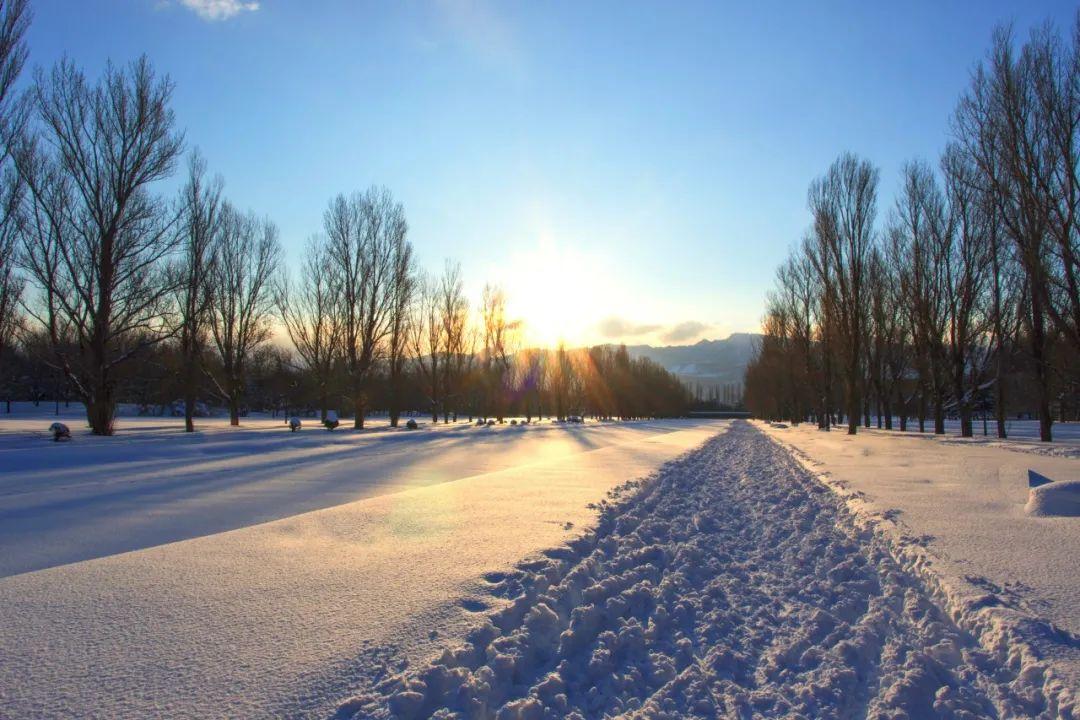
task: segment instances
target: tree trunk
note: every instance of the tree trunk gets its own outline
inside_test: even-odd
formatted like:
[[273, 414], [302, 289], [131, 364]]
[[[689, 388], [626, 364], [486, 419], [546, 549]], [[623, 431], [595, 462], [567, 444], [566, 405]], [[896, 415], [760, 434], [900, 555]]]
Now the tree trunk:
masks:
[[1005, 400], [1005, 396], [1000, 367], [999, 367], [997, 380], [995, 383], [995, 415], [997, 434], [998, 439], [1007, 439]]
[[961, 406], [960, 411], [961, 433], [961, 437], [973, 437], [973, 425], [972, 412], [966, 404]]
[[193, 393], [189, 390], [185, 394], [184, 402], [185, 424], [185, 432], [194, 432], [194, 414], [195, 398]]
[[354, 429], [361, 430], [364, 428], [365, 403], [365, 398], [361, 392], [354, 397]]
[[392, 376], [390, 380], [389, 425], [394, 428], [398, 427], [401, 413], [399, 400], [400, 388], [400, 381], [396, 376]]
[[1033, 290], [1031, 294], [1032, 298], [1032, 355], [1035, 367], [1035, 377], [1038, 390], [1038, 407], [1040, 430], [1040, 440], [1044, 442], [1052, 442], [1052, 432], [1051, 428], [1053, 420], [1051, 413], [1050, 404], [1049, 374], [1046, 359], [1046, 342], [1045, 319], [1039, 294]]
[[234, 393], [230, 393], [229, 402], [230, 424], [232, 426], [239, 426], [239, 397]]
[[919, 433], [925, 433], [925, 422], [927, 414], [927, 410], [926, 395], [924, 391], [925, 388], [921, 388], [919, 392], [919, 398], [917, 410]]
[[847, 435], [856, 435], [858, 427], [860, 412], [860, 400], [858, 394], [858, 380], [851, 376], [848, 381], [848, 428]]
[[96, 435], [109, 436], [113, 434], [113, 428], [115, 409], [107, 388], [98, 388], [96, 398], [87, 404], [88, 423], [92, 433]]

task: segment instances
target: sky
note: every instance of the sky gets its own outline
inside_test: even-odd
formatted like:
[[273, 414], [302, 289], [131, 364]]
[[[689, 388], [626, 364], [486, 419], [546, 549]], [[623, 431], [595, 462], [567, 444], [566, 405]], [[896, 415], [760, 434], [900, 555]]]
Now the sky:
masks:
[[[107, 62], [124, 63], [144, 54], [176, 83], [172, 106], [190, 148], [199, 148], [235, 203], [272, 218], [279, 226], [289, 265], [297, 267], [306, 238], [320, 230], [323, 210], [334, 195], [382, 184], [404, 205], [420, 265], [437, 274], [448, 258], [459, 262], [474, 305], [488, 281], [504, 287], [511, 315], [524, 321], [527, 342], [684, 344], [757, 329], [775, 268], [807, 228], [806, 187], [843, 151], [855, 151], [880, 167], [879, 216], [890, 206], [901, 165], [913, 157], [935, 160], [949, 138], [949, 117], [997, 23], [1012, 22], [1020, 38], [1047, 19], [1069, 30], [1078, 5], [1060, 2], [601, 2], [270, 0], [35, 0], [29, 64], [46, 68], [65, 55], [96, 78]], [[172, 193], [179, 177], [159, 190]]]

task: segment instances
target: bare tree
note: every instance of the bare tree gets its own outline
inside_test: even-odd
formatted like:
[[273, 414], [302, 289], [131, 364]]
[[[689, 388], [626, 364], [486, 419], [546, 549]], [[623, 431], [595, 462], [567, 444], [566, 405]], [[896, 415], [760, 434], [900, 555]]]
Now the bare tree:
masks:
[[390, 316], [387, 343], [387, 367], [389, 386], [389, 420], [392, 427], [398, 427], [403, 399], [406, 364], [413, 317], [414, 292], [416, 287], [416, 277], [411, 243], [406, 238], [406, 224], [402, 222], [396, 225], [391, 239], [392, 249], [392, 270], [390, 292]]
[[342, 358], [350, 381], [350, 397], [354, 410], [354, 428], [363, 429], [367, 400], [368, 383], [390, 328], [393, 301], [394, 238], [405, 233], [405, 217], [401, 204], [394, 201], [386, 189], [373, 188], [362, 194], [340, 195], [333, 199], [324, 215], [324, 223], [336, 286], [340, 295], [338, 323], [341, 329]]
[[59, 62], [50, 73], [39, 72], [27, 100], [37, 120], [14, 154], [16, 167], [26, 188], [29, 220], [23, 243], [22, 264], [42, 295], [34, 313], [48, 331], [56, 362], [86, 407], [89, 423], [94, 434], [112, 434], [119, 367], [171, 334], [169, 325], [162, 320], [172, 288], [162, 263], [176, 247], [175, 217], [167, 203], [150, 193], [151, 184], [170, 175], [184, 144], [169, 107], [173, 86], [168, 78], [158, 79], [148, 61], [143, 57], [123, 69], [108, 65], [101, 81], [94, 86], [68, 61]]
[[954, 402], [960, 418], [962, 436], [969, 437], [973, 435], [972, 420], [976, 393], [984, 377], [990, 356], [985, 340], [989, 327], [986, 309], [988, 274], [992, 265], [988, 240], [988, 218], [980, 198], [975, 176], [977, 171], [970, 159], [958, 145], [950, 145], [941, 159], [949, 210], [949, 232], [939, 238], [939, 254], [942, 258], [940, 279], [948, 318], [947, 340]]
[[440, 393], [442, 377], [442, 360], [445, 341], [445, 328], [441, 313], [439, 287], [435, 280], [425, 275], [417, 279], [417, 301], [413, 307], [414, 316], [409, 325], [409, 341], [420, 384], [425, 390], [429, 400], [433, 423], [437, 422], [442, 398]]
[[878, 171], [867, 162], [848, 152], [836, 160], [825, 175], [811, 184], [809, 202], [814, 218], [814, 234], [817, 241], [815, 259], [817, 269], [831, 298], [830, 308], [834, 312], [847, 390], [848, 434], [856, 434], [860, 414], [863, 349], [866, 322], [865, 295], [865, 279], [868, 257], [873, 239]]
[[[20, 225], [19, 212], [22, 190], [20, 183], [12, 177], [5, 177], [0, 186], [0, 255], [0, 386], [2, 386], [6, 371], [3, 364], [7, 353], [12, 347], [23, 325], [23, 320], [20, 308], [25, 282], [16, 272], [17, 266], [17, 233]], [[9, 176], [14, 173], [5, 173]]]
[[499, 286], [485, 285], [482, 298], [481, 315], [484, 348], [482, 362], [483, 388], [484, 405], [481, 411], [484, 416], [493, 413], [500, 422], [505, 417], [508, 400], [507, 395], [511, 389], [509, 385], [513, 380], [512, 364], [520, 322], [509, 320], [506, 313], [506, 294]]
[[340, 328], [337, 304], [339, 297], [334, 281], [336, 277], [325, 238], [317, 235], [309, 238], [300, 272], [299, 285], [295, 286], [285, 276], [280, 279], [275, 299], [279, 316], [298, 354], [313, 377], [316, 385], [321, 420], [325, 421], [329, 407], [330, 384], [333, 376], [334, 364], [339, 354]]
[[212, 293], [211, 281], [218, 247], [224, 226], [222, 189], [223, 183], [220, 177], [206, 179], [206, 160], [196, 151], [189, 157], [187, 182], [182, 190], [180, 200], [180, 220], [181, 244], [179, 261], [174, 267], [178, 326], [174, 329], [178, 337], [180, 356], [180, 383], [184, 405], [185, 429], [188, 433], [194, 431], [194, 418], [202, 359], [207, 343], [207, 329]]
[[1048, 153], [1042, 121], [1037, 110], [1038, 104], [1032, 51], [1026, 50], [1016, 57], [1011, 30], [1000, 27], [995, 33], [988, 59], [975, 72], [970, 89], [961, 99], [954, 118], [955, 133], [977, 166], [984, 184], [996, 207], [996, 214], [1015, 249], [1024, 277], [1024, 293], [1028, 299], [1025, 321], [1028, 347], [1034, 371], [1041, 440], [1048, 442], [1052, 440], [1050, 338], [1047, 319], [1051, 310], [1051, 290], [1048, 241], [1051, 231], [1051, 210], [1043, 189], [1052, 164], [1052, 154]]
[[1080, 354], [1080, 12], [1074, 20], [1071, 45], [1066, 45], [1056, 30], [1049, 24], [1036, 31], [1025, 47], [1022, 62], [1031, 78], [1036, 136], [1042, 158], [1035, 176], [1040, 194], [1048, 209], [1049, 254], [1048, 275], [1052, 290], [1047, 310], [1056, 328], [1074, 353]]
[[438, 305], [443, 336], [442, 384], [444, 401], [443, 406], [443, 415], [444, 423], [448, 423], [452, 412], [456, 421], [462, 387], [461, 382], [468, 364], [472, 362], [473, 355], [468, 328], [468, 302], [464, 295], [464, 289], [460, 265], [448, 260], [438, 286]]
[[272, 280], [278, 269], [281, 251], [276, 225], [267, 220], [260, 220], [251, 213], [241, 213], [227, 203], [223, 207], [221, 238], [212, 274], [210, 311], [212, 336], [220, 357], [221, 367], [220, 377], [211, 376], [229, 407], [231, 425], [239, 425], [240, 404], [244, 394], [246, 365], [255, 350], [270, 337], [273, 302]]
[[8, 160], [13, 139], [18, 133], [22, 114], [16, 112], [12, 102], [14, 85], [24, 66], [28, 51], [24, 39], [31, 17], [27, 0], [0, 0], [0, 143], [0, 230], [0, 383], [4, 377], [3, 360], [23, 323], [20, 310], [25, 282], [17, 273], [17, 238], [20, 222], [20, 207], [23, 191], [19, 175], [10, 169]]

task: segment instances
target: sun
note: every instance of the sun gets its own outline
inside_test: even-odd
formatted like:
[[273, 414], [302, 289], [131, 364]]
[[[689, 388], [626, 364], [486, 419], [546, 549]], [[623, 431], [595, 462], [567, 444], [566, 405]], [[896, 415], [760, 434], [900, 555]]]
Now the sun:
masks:
[[608, 280], [611, 263], [590, 255], [569, 244], [543, 240], [534, 247], [522, 250], [511, 257], [503, 269], [510, 317], [523, 321], [522, 341], [525, 346], [554, 347], [561, 343], [574, 347], [589, 342], [599, 319], [609, 313], [614, 294]]

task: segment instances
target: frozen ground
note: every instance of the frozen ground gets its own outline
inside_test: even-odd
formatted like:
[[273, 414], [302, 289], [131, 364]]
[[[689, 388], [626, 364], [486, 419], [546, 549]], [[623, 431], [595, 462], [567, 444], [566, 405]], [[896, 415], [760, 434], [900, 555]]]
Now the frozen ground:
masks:
[[292, 435], [280, 424], [252, 419], [237, 431], [212, 422], [200, 433], [184, 436], [174, 418], [123, 419], [116, 438], [93, 438], [79, 433], [71, 443], [52, 443], [42, 434], [43, 418], [0, 419], [0, 599], [0, 718], [175, 718], [327, 717], [347, 695], [402, 667], [426, 659], [449, 637], [464, 633], [486, 607], [483, 574], [511, 571], [514, 563], [582, 532], [597, 516], [588, 506], [628, 479], [643, 477], [727, 427], [724, 423], [680, 421], [557, 426], [477, 428], [453, 427], [413, 432], [330, 433], [313, 429]]
[[990, 444], [924, 435], [861, 431], [854, 437], [836, 431], [825, 433], [807, 425], [780, 429], [760, 424], [771, 436], [792, 447], [808, 466], [848, 499], [859, 516], [886, 530], [900, 554], [911, 559], [951, 612], [990, 643], [1008, 649], [1020, 663], [1026, 654], [1052, 662], [1066, 684], [1080, 689], [1080, 517], [1076, 516], [1080, 458], [1011, 451], [1017, 441]]
[[1070, 691], [1046, 675], [1037, 661], [1015, 662], [1008, 652], [985, 646], [942, 608], [916, 567], [894, 556], [891, 540], [852, 513], [845, 502], [778, 445], [744, 422], [696, 452], [670, 464], [640, 489], [627, 488], [626, 499], [606, 507], [597, 530], [511, 572], [488, 573], [489, 590], [476, 601], [497, 607], [460, 642], [450, 643], [434, 661], [389, 678], [341, 707], [340, 716], [362, 718], [599, 718], [625, 714], [650, 718], [783, 716], [861, 718], [1071, 717]]

